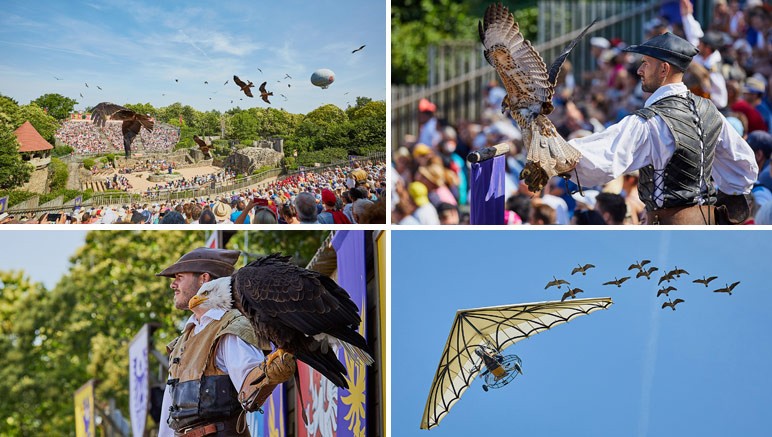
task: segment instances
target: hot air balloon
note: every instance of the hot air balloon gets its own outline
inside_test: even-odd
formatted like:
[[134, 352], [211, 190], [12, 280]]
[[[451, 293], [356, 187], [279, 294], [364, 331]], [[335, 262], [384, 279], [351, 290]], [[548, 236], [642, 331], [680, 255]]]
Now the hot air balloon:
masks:
[[334, 82], [335, 76], [334, 72], [328, 69], [318, 69], [312, 74], [311, 79], [311, 83], [316, 86], [320, 87], [323, 89], [329, 88], [327, 87]]

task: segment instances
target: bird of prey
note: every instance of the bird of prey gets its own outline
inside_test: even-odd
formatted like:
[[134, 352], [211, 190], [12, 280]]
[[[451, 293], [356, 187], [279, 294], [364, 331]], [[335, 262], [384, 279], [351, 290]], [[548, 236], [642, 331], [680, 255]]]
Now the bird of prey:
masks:
[[636, 278], [642, 277], [646, 277], [647, 281], [648, 280], [650, 279], [650, 275], [655, 271], [660, 270], [656, 267], [652, 267], [647, 270], [642, 269], [637, 273]]
[[668, 287], [661, 289], [659, 289], [657, 293], [657, 297], [658, 297], [663, 294], [664, 294], [669, 297], [669, 292], [678, 290], [676, 288], [672, 286], [668, 286]]
[[632, 264], [628, 267], [628, 271], [631, 270], [635, 269], [642, 270], [644, 266], [652, 262], [651, 261], [646, 259], [645, 259], [640, 262], [635, 261], [637, 262], [633, 264]]
[[686, 270], [682, 269], [680, 269], [676, 266], [674, 269], [667, 273], [670, 274], [672, 276], [676, 277], [680, 277], [682, 274], [689, 275], [689, 274]]
[[176, 80], [174, 81], [178, 83], [180, 81], [178, 79], [174, 79]]
[[554, 125], [547, 117], [553, 110], [552, 98], [560, 69], [571, 50], [595, 22], [587, 27], [577, 38], [570, 42], [548, 70], [541, 56], [519, 31], [519, 25], [506, 7], [499, 3], [488, 6], [478, 28], [480, 39], [484, 47], [484, 55], [489, 64], [494, 67], [507, 93], [502, 103], [502, 112], [509, 112], [522, 131], [524, 144], [527, 148], [527, 163], [520, 176], [534, 193], [540, 191], [552, 176], [568, 172], [574, 168], [581, 157], [581, 153], [566, 142], [558, 133]]
[[561, 302], [566, 300], [569, 296], [570, 297], [575, 300], [575, 295], [578, 293], [582, 293], [583, 291], [582, 289], [576, 288], [572, 288], [568, 287], [568, 292], [564, 293], [561, 299]]
[[64, 80], [55, 76], [53, 77], [57, 80]]
[[123, 121], [121, 129], [122, 130], [125, 154], [126, 159], [131, 157], [131, 144], [134, 139], [139, 133], [142, 127], [152, 132], [154, 125], [154, 121], [147, 115], [137, 113], [132, 110], [110, 102], [102, 102], [93, 108], [91, 117], [95, 124], [103, 128], [108, 120], [114, 120]]
[[673, 275], [669, 273], [667, 273], [661, 277], [658, 282], [658, 285], [663, 284], [661, 283], [665, 281], [669, 282], [674, 279]]
[[268, 363], [288, 352], [294, 354], [296, 358], [314, 368], [338, 387], [348, 388], [347, 369], [339, 360], [333, 345], [341, 346], [348, 357], [358, 362], [368, 365], [373, 363], [366, 340], [356, 331], [361, 323], [358, 307], [346, 291], [330, 278], [320, 273], [302, 268], [290, 263], [289, 257], [273, 254], [258, 259], [242, 268], [229, 277], [225, 277], [204, 283], [197, 292], [198, 300], [205, 301], [209, 299], [233, 300], [235, 306], [250, 320], [260, 343], [271, 342], [278, 349], [265, 357]]
[[720, 288], [713, 291], [715, 292], [720, 293], [727, 293], [730, 295], [732, 294], [732, 290], [741, 282], [739, 281], [735, 282], [730, 285], [726, 285], [724, 288]]
[[557, 279], [554, 275], [553, 277], [553, 281], [548, 282], [546, 286], [545, 285], [545, 290], [552, 286], [557, 286], [558, 289], [560, 289], [562, 284], [570, 285], [570, 283], [564, 280], [560, 279]]
[[88, 88], [89, 87], [87, 83], [85, 83], [85, 86]]
[[261, 73], [263, 73], [261, 69], [259, 68], [256, 69]]
[[289, 89], [291, 86], [292, 85], [288, 83], [287, 85]]
[[95, 86], [100, 90], [101, 90], [103, 89], [99, 86]]
[[284, 98], [285, 102], [286, 101], [288, 100], [286, 96], [284, 94], [280, 94], [280, 96]]
[[591, 264], [579, 265], [578, 263], [578, 267], [574, 268], [571, 273], [572, 276], [576, 273], [580, 272], [583, 274], [581, 275], [586, 275], [586, 272], [588, 269], [595, 268], [595, 266]]
[[199, 146], [200, 151], [206, 156], [204, 157], [210, 158], [211, 156], [209, 152], [211, 147], [205, 143], [205, 141], [196, 135], [194, 135], [193, 139], [195, 143]]
[[208, 84], [208, 81], [204, 81], [204, 84]]
[[283, 78], [288, 79], [286, 78], [291, 79], [293, 78], [288, 74], [285, 73], [285, 77]]
[[348, 95], [349, 93], [350, 92], [346, 92], [345, 94], [344, 92], [344, 95]]
[[273, 92], [269, 92], [266, 90], [266, 86], [267, 82], [263, 82], [260, 86], [259, 89], [262, 100], [269, 104], [270, 104], [268, 97], [273, 95]]
[[233, 77], [234, 82], [240, 87], [240, 89], [249, 97], [254, 97], [252, 93], [250, 88], [254, 87], [253, 83], [249, 80], [247, 84], [241, 80], [235, 75]]
[[224, 83], [224, 85], [227, 85], [229, 81], [230, 80], [226, 80]]
[[604, 283], [603, 285], [616, 285], [616, 286], [621, 288], [621, 284], [631, 278], [629, 277], [624, 277], [617, 279], [615, 276], [615, 280]]
[[680, 303], [685, 302], [683, 299], [678, 298], [676, 300], [663, 303], [662, 305], [662, 309], [669, 307], [674, 311], [676, 310], [676, 305]]
[[366, 45], [363, 45], [359, 47], [360, 48], [355, 49], [351, 52], [352, 54], [362, 50], [362, 49], [366, 47]]
[[702, 279], [698, 279], [691, 281], [694, 283], [704, 284], [707, 289], [709, 283], [714, 280], [717, 279], [717, 276], [713, 276], [706, 278], [705, 279], [704, 275]]
[[83, 98], [83, 97], [82, 93], [79, 93], [80, 97]]

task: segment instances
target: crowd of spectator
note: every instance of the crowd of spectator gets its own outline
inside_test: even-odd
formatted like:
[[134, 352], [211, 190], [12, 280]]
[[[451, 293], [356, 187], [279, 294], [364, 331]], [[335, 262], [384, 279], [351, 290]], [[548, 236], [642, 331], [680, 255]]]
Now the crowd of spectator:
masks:
[[[121, 129], [121, 121], [108, 121], [102, 129], [89, 120], [66, 120], [55, 134], [55, 138], [74, 149], [75, 153], [81, 155], [112, 153], [124, 153], [123, 136]], [[179, 140], [179, 130], [174, 127], [160, 123], [156, 123], [152, 132], [142, 129], [132, 144], [133, 151], [151, 153], [172, 151]]]
[[[772, 179], [769, 162], [772, 145], [769, 135], [772, 131], [772, 100], [769, 95], [772, 82], [772, 7], [758, 0], [734, 1], [717, 0], [710, 23], [700, 23], [694, 18], [691, 1], [681, 0], [679, 17], [660, 16], [647, 22], [641, 41], [623, 41], [618, 38], [592, 37], [589, 41], [595, 66], [581, 77], [574, 77], [570, 62], [563, 65], [553, 99], [555, 109], [549, 117], [565, 139], [577, 138], [601, 131], [644, 106], [645, 98], [637, 72], [641, 57], [623, 51], [627, 45], [640, 43], [665, 32], [673, 32], [698, 47], [700, 54], [695, 57], [684, 77], [684, 82], [693, 93], [710, 99], [756, 153], [760, 171], [759, 180], [753, 190], [755, 222], [767, 224], [772, 223]], [[525, 163], [522, 135], [516, 124], [501, 114], [501, 103], [507, 91], [493, 81], [482, 91], [486, 106], [477, 120], [444, 120], [433, 103], [424, 98], [418, 104], [420, 132], [405, 137], [392, 157], [392, 224], [469, 224], [470, 167], [465, 159], [469, 152], [501, 143], [509, 143], [510, 151], [506, 156], [506, 195], [504, 224], [640, 224], [645, 222], [645, 208], [637, 194], [638, 172], [627, 174], [603, 186], [579, 188], [574, 184], [555, 177], [541, 192], [532, 193], [518, 180]]]

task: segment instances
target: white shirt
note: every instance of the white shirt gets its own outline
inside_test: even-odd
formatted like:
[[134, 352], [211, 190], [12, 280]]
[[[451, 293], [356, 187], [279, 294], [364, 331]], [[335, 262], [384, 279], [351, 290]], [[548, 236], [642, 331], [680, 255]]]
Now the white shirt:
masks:
[[[655, 170], [663, 170], [675, 151], [675, 139], [664, 121], [659, 115], [646, 120], [635, 115], [629, 115], [603, 132], [568, 141], [573, 146], [577, 148], [583, 155], [577, 166], [578, 179], [582, 186], [602, 185], [622, 175], [652, 164]], [[749, 146], [722, 116], [722, 127], [716, 144], [712, 175], [718, 189], [727, 194], [748, 194], [758, 176], [758, 169], [753, 152]], [[645, 101], [645, 108], [663, 98], [687, 93], [687, 87], [682, 83], [661, 86]], [[656, 189], [655, 194], [658, 206], [662, 206], [661, 194]], [[572, 179], [577, 182], [576, 175], [572, 173]], [[654, 187], [661, 185], [657, 179]], [[655, 173], [655, 179], [660, 177]]]
[[[216, 368], [228, 374], [236, 390], [240, 389], [248, 373], [259, 364], [264, 361], [264, 355], [260, 350], [249, 344], [234, 334], [225, 334], [220, 341], [216, 353]], [[222, 318], [226, 311], [219, 309], [211, 309], [204, 314], [199, 322], [192, 314], [186, 323], [183, 334], [190, 324], [194, 326], [192, 335], [198, 334], [211, 322]], [[168, 426], [169, 410], [172, 400], [168, 384], [165, 388], [161, 413], [158, 437], [174, 437], [174, 431]]]

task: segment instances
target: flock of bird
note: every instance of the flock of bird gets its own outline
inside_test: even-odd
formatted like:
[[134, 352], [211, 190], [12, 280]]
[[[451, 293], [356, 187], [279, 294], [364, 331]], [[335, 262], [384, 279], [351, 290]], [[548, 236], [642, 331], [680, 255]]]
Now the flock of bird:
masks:
[[[658, 281], [658, 286], [666, 282], [667, 287], [659, 288], [657, 293], [657, 297], [664, 295], [669, 299], [661, 305], [661, 309], [670, 308], [675, 311], [677, 305], [686, 301], [681, 298], [671, 299], [670, 292], [679, 290], [670, 283], [683, 275], [691, 275], [687, 271], [677, 266], [663, 274]], [[650, 266], [651, 260], [645, 259], [640, 261], [636, 261], [628, 267], [627, 272], [635, 271], [635, 278], [644, 278], [650, 281], [653, 273], [660, 270], [658, 267]], [[553, 275], [553, 279], [546, 284], [545, 290], [554, 287], [561, 289], [564, 284], [568, 290], [563, 295], [560, 301], [564, 301], [569, 298], [576, 298], [576, 294], [584, 292], [581, 288], [572, 287], [570, 282], [564, 279], [559, 279]], [[623, 283], [633, 278], [630, 272], [630, 276], [614, 277], [614, 279], [603, 283], [604, 286], [614, 286], [621, 288]], [[578, 264], [571, 272], [571, 276], [580, 273], [585, 277], [588, 270], [595, 268], [594, 264]], [[736, 286], [740, 284], [740, 281], [736, 281], [721, 288], [714, 289], [713, 292], [718, 293], [726, 293], [731, 295]], [[692, 283], [701, 284], [708, 288], [710, 283], [719, 278], [715, 276], [704, 277], [692, 281]]]
[[[254, 87], [253, 82], [248, 80], [246, 83], [234, 75], [233, 78], [234, 82], [247, 97], [254, 97], [250, 89]], [[269, 100], [269, 96], [274, 96], [273, 92], [267, 90], [268, 81], [264, 81], [258, 88], [260, 92], [260, 97], [265, 103], [272, 104]], [[352, 55], [364, 49], [367, 45], [361, 45], [361, 46], [351, 51]], [[284, 80], [288, 79], [293, 80], [292, 76], [285, 72]], [[287, 96], [280, 93], [279, 95], [286, 101], [288, 100]], [[64, 79], [54, 75], [53, 77], [58, 81], [64, 80]], [[175, 83], [180, 83], [180, 78], [174, 78]], [[209, 84], [208, 79], [202, 82], [205, 86]], [[82, 92], [78, 92], [81, 98], [85, 98]], [[226, 86], [229, 82], [227, 79], [222, 86]], [[88, 83], [84, 83], [86, 88], [91, 88]], [[262, 69], [256, 68], [261, 74], [263, 73]], [[287, 87], [291, 89], [291, 83], [287, 83]], [[281, 83], [283, 80], [276, 80], [277, 83]], [[97, 85], [96, 87], [101, 91], [101, 87]], [[166, 96], [166, 93], [162, 93], [162, 96]], [[233, 104], [234, 100], [229, 102]], [[217, 90], [212, 93], [216, 94]], [[208, 100], [212, 100], [211, 96]], [[243, 101], [243, 98], [238, 99]]]

